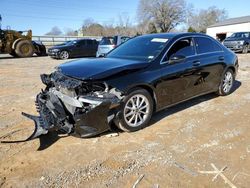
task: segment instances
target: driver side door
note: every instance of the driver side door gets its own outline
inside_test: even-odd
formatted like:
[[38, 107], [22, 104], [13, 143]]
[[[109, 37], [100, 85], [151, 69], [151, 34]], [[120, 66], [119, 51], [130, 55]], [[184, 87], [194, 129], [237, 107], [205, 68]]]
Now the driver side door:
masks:
[[199, 63], [196, 59], [196, 55], [194, 41], [192, 37], [186, 37], [188, 38], [183, 38], [176, 41], [174, 43], [167, 52], [163, 60], [160, 65], [161, 67], [161, 75], [162, 73], [161, 82], [159, 88], [160, 92], [157, 94], [161, 95], [157, 97], [159, 106], [159, 108], [164, 108], [171, 105], [178, 103], [198, 94], [199, 90], [197, 86], [197, 81], [200, 77], [199, 72]]

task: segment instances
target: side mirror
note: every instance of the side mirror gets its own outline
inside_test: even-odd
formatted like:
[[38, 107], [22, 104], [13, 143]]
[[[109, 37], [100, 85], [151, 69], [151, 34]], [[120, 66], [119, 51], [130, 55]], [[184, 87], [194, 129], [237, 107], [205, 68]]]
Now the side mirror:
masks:
[[76, 47], [80, 47], [80, 44], [76, 42], [77, 43], [74, 43], [75, 48]]
[[185, 60], [187, 58], [183, 55], [174, 55], [170, 58], [169, 63], [171, 64], [181, 62]]

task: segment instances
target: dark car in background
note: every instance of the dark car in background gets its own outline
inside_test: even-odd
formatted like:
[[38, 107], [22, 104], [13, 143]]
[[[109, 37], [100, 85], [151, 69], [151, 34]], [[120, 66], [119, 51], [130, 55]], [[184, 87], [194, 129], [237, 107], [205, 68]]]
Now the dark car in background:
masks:
[[35, 54], [38, 56], [47, 56], [46, 48], [44, 44], [40, 41], [32, 41], [32, 43], [35, 49]]
[[98, 47], [98, 43], [96, 40], [90, 39], [81, 39], [77, 40], [74, 40], [67, 43], [63, 45], [53, 47], [48, 49], [48, 55], [52, 57], [52, 58], [61, 59], [66, 59], [76, 57], [85, 57], [83, 56], [92, 57], [90, 56], [94, 57], [96, 53]]
[[232, 50], [232, 51], [246, 53], [250, 50], [250, 32], [236, 32], [238, 33], [234, 33], [229, 37], [224, 40], [223, 45]]
[[231, 94], [238, 68], [238, 60], [236, 55], [214, 39], [206, 35], [191, 33], [166, 33], [164, 34], [153, 34], [136, 37], [119, 46], [113, 50], [104, 58], [81, 59], [65, 63], [57, 67], [56, 71], [49, 75], [45, 74], [41, 76], [43, 83], [48, 87], [39, 94], [38, 93], [36, 103], [40, 115], [36, 117], [25, 114], [28, 117], [35, 121], [37, 133], [32, 134], [37, 136], [48, 132], [52, 130], [58, 130], [78, 136], [83, 137], [89, 137], [111, 129], [110, 124], [113, 122], [121, 129], [125, 131], [136, 131], [148, 126], [150, 120], [153, 113], [163, 109], [204, 94], [215, 92], [219, 95], [223, 96]]
[[103, 57], [109, 52], [119, 45], [125, 42], [131, 38], [127, 36], [115, 36], [113, 37], [103, 37], [98, 46], [98, 51], [97, 49], [96, 57]]

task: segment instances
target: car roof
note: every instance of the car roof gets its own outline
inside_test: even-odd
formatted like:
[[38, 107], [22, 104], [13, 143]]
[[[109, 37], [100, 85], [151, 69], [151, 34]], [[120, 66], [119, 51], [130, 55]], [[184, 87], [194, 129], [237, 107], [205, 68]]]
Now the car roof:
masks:
[[185, 33], [162, 33], [152, 34], [148, 34], [140, 36], [138, 37], [153, 37], [158, 38], [156, 37], [162, 38], [166, 38], [170, 39], [175, 37], [179, 37], [192, 36], [209, 36], [201, 33], [193, 33], [187, 32]]
[[95, 40], [97, 39], [92, 39], [87, 38], [83, 39], [78, 39], [75, 41], [80, 41], [91, 40]]

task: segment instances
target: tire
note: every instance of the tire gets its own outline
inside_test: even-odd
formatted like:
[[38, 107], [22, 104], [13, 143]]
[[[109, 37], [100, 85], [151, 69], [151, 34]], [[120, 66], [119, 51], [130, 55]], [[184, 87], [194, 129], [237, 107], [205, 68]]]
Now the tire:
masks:
[[247, 54], [249, 49], [249, 45], [244, 45], [243, 48], [242, 52], [243, 54]]
[[221, 96], [225, 96], [231, 94], [233, 86], [235, 79], [235, 77], [233, 71], [231, 69], [227, 69], [223, 75], [221, 82], [221, 83], [217, 92], [218, 95]]
[[16, 51], [13, 51], [9, 54], [14, 57], [18, 57], [16, 53], [14, 52]]
[[29, 57], [33, 56], [34, 50], [33, 46], [31, 42], [27, 40], [22, 40], [18, 42], [15, 49], [15, 52], [18, 57]]
[[62, 51], [61, 51], [59, 55], [59, 58], [62, 59], [68, 59], [69, 58], [69, 54], [68, 51], [64, 51], [66, 50]]
[[[143, 89], [138, 88], [133, 90], [124, 98], [121, 108], [120, 115], [119, 119], [115, 122], [118, 127], [122, 130], [127, 132], [131, 132], [139, 130], [146, 127], [148, 124], [151, 118], [153, 111], [153, 100], [149, 92]], [[136, 102], [139, 98], [139, 103], [136, 104]], [[142, 106], [139, 109], [138, 106]]]

